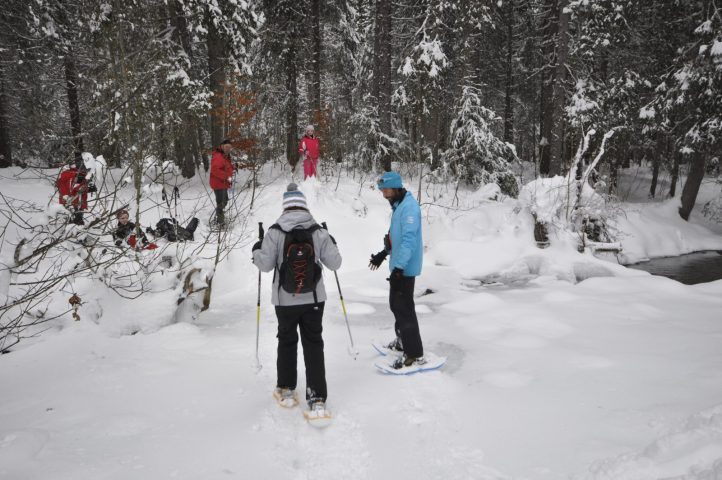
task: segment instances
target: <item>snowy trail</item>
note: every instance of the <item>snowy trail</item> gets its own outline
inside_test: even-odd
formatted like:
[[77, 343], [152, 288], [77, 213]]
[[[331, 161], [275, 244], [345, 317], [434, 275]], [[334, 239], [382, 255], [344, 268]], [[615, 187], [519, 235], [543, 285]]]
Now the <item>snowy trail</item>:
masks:
[[[260, 352], [264, 368], [257, 374], [254, 369], [255, 311], [238, 297], [219, 294], [214, 309], [194, 324], [175, 324], [152, 334], [119, 337], [97, 336], [97, 325], [81, 322], [45, 340], [40, 358], [33, 347], [15, 352], [0, 363], [2, 379], [18, 368], [12, 391], [4, 396], [0, 440], [0, 459], [12, 458], [12, 468], [2, 467], [0, 478], [127, 479], [184, 478], [223, 478], [234, 475], [298, 479], [325, 478], [365, 478], [559, 478], [584, 469], [614, 452], [632, 451], [663, 435], [681, 420], [678, 411], [703, 411], [714, 398], [722, 399], [722, 354], [717, 347], [722, 334], [717, 318], [722, 302], [712, 287], [684, 287], [662, 278], [594, 280], [576, 285], [458, 292], [446, 297], [444, 289], [418, 298], [422, 331], [427, 348], [450, 357], [442, 371], [406, 377], [390, 377], [374, 371], [371, 339], [390, 335], [392, 319], [384, 300], [374, 288], [347, 294], [352, 313], [349, 318], [360, 353], [356, 361], [346, 353], [348, 338], [337, 295], [330, 295], [325, 325], [329, 399], [336, 420], [324, 431], [306, 425], [299, 408], [284, 410], [270, 397], [275, 379], [275, 319], [269, 306], [263, 309]], [[656, 463], [677, 462], [676, 472], [694, 465], [710, 466], [721, 437], [713, 425], [701, 440], [684, 431], [676, 436], [688, 447], [657, 445]], [[645, 456], [601, 463], [586, 478], [604, 478], [608, 471], [623, 471], [633, 479], [643, 458], [653, 461]], [[691, 295], [697, 305], [695, 318], [684, 317], [685, 306], [677, 304], [682, 295]], [[600, 289], [615, 294], [613, 305], [597, 295]], [[299, 389], [303, 387], [303, 365], [299, 358]], [[476, 318], [470, 312], [475, 308], [486, 313]], [[684, 390], [674, 388], [684, 378]]]

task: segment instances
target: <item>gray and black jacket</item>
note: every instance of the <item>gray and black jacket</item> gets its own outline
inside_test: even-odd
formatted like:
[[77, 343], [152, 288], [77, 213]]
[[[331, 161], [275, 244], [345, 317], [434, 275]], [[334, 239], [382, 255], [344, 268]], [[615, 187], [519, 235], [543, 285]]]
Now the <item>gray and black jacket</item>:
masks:
[[[271, 228], [266, 232], [261, 248], [253, 251], [253, 263], [263, 272], [280, 269], [284, 254], [285, 233], [297, 227], [308, 228], [317, 223], [309, 212], [305, 210], [286, 210], [276, 222], [283, 231]], [[326, 295], [323, 278], [320, 278], [315, 290], [316, 300], [314, 298], [314, 292], [295, 294], [289, 293], [279, 287], [279, 274], [275, 271], [272, 292], [272, 304], [276, 306], [287, 306], [311, 304], [326, 301]], [[338, 249], [325, 229], [317, 229], [312, 235], [316, 260], [331, 270], [338, 270], [343, 262]]]

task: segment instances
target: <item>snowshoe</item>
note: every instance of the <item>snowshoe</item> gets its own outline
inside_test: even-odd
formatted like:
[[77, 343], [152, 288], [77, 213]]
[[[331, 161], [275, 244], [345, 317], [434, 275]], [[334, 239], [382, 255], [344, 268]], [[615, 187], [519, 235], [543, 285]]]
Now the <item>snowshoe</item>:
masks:
[[315, 401], [310, 405], [309, 409], [303, 412], [305, 418], [309, 424], [317, 428], [323, 428], [329, 425], [331, 422], [332, 417], [324, 402], [319, 400], [320, 401]]
[[287, 388], [278, 388], [278, 387], [274, 389], [273, 394], [279, 405], [285, 408], [292, 408], [299, 404], [295, 391]]
[[384, 373], [395, 375], [408, 375], [426, 371], [436, 370], [443, 366], [446, 361], [446, 357], [440, 357], [427, 351], [423, 357], [415, 358], [407, 357], [404, 355], [398, 356], [390, 360], [387, 358], [383, 358], [374, 363], [376, 368]]

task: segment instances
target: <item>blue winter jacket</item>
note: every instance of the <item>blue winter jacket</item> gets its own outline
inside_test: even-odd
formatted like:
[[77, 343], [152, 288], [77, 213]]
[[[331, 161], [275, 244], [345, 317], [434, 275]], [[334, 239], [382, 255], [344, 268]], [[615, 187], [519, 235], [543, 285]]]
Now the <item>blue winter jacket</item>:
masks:
[[421, 214], [419, 205], [411, 193], [407, 191], [403, 199], [394, 203], [392, 207], [393, 211], [389, 233], [391, 241], [391, 252], [389, 266], [391, 270], [398, 268], [404, 270], [404, 276], [419, 276], [422, 268], [423, 246], [421, 224]]

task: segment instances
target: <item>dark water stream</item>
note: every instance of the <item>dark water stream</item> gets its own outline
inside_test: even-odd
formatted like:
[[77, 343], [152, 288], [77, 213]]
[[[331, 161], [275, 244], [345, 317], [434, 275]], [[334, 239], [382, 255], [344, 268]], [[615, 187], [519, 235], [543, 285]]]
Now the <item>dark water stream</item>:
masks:
[[710, 251], [706, 252], [700, 252], [678, 256], [653, 259], [649, 261], [628, 265], [628, 267], [646, 271], [654, 275], [658, 275], [667, 277], [689, 285], [714, 281], [722, 278], [722, 254], [715, 251]]

